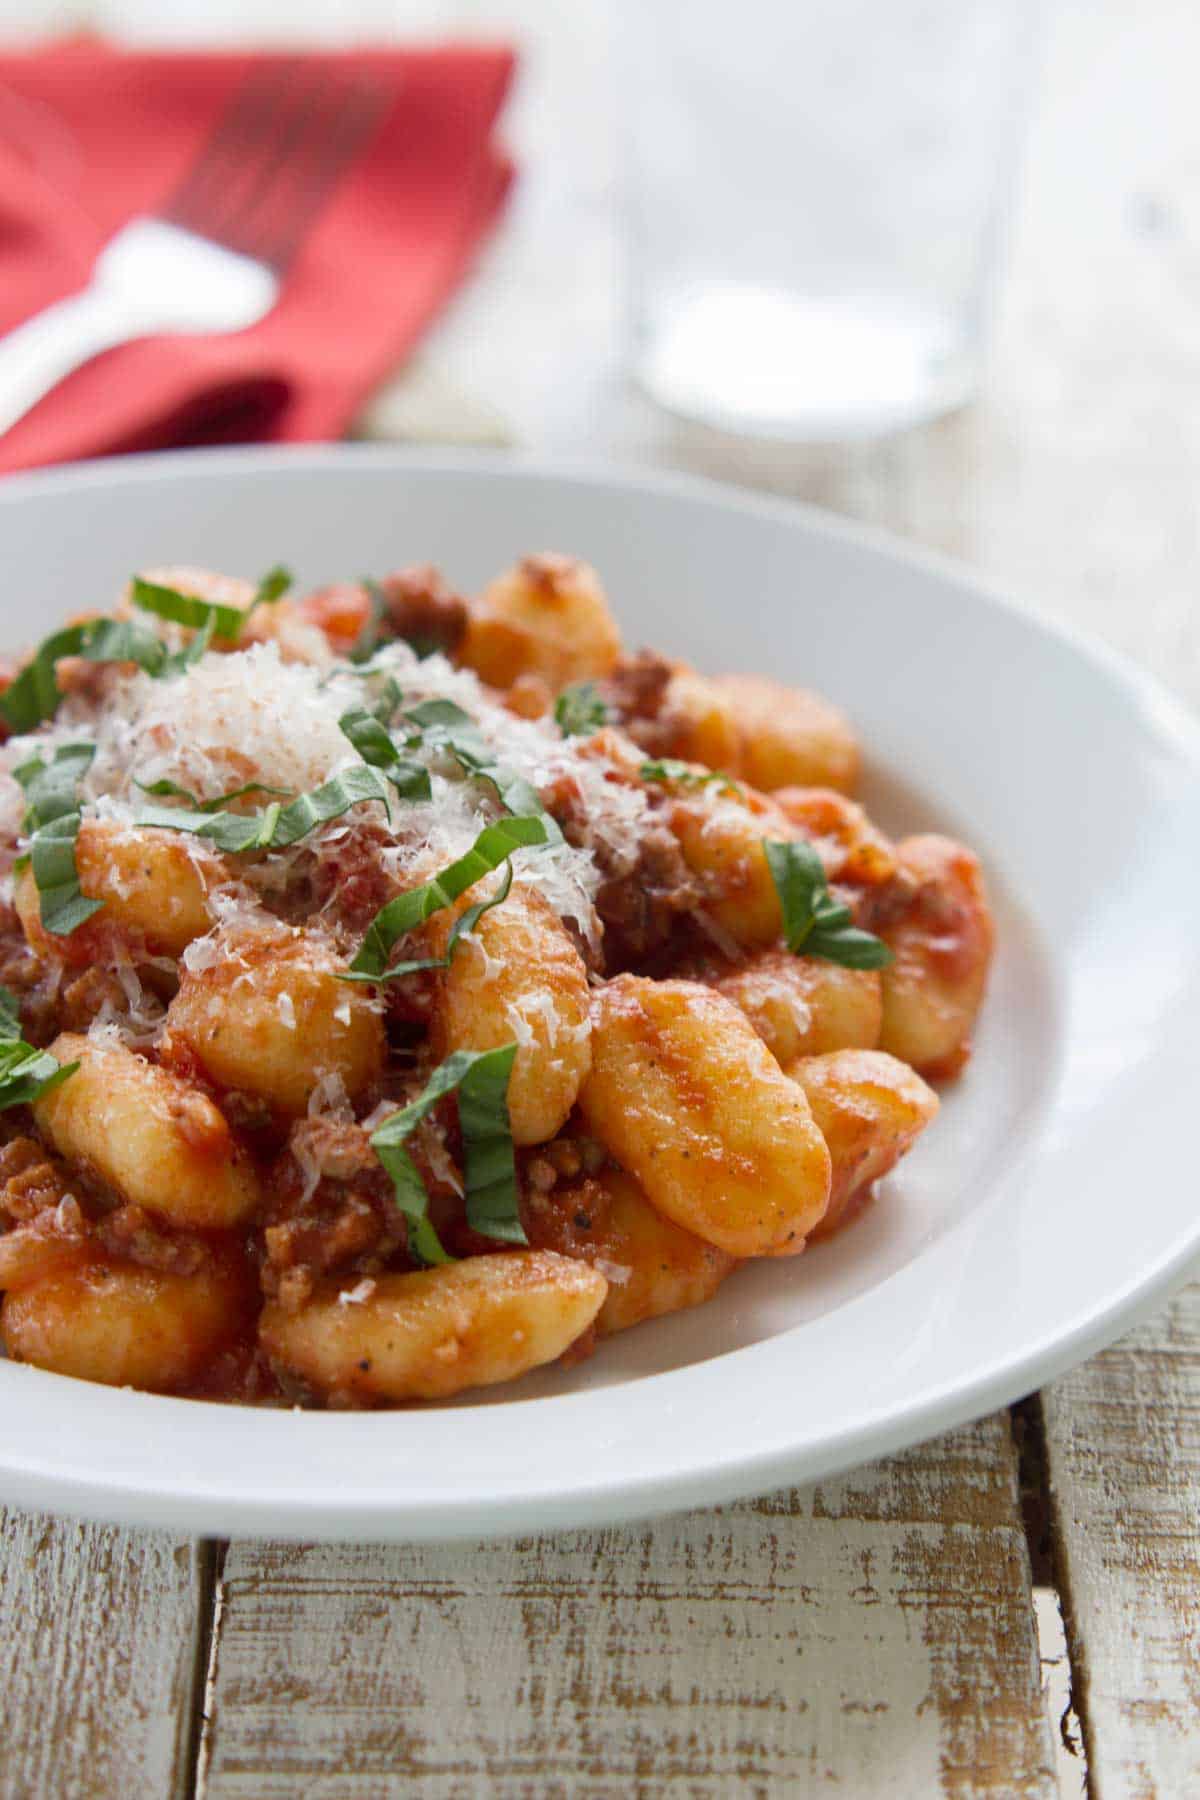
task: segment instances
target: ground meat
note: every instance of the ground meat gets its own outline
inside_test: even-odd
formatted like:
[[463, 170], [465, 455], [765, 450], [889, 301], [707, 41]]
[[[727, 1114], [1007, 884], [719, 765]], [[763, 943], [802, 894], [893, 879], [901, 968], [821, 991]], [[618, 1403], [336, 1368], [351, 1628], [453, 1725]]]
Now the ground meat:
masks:
[[326, 923], [346, 934], [347, 941], [359, 943], [370, 921], [396, 891], [395, 881], [388, 873], [382, 854], [391, 842], [387, 831], [373, 824], [357, 821], [353, 829], [321, 839], [317, 849], [313, 880], [315, 901]]
[[79, 1192], [80, 1183], [62, 1160], [49, 1151], [33, 1135], [17, 1135], [0, 1148], [0, 1211], [14, 1222], [27, 1221], [49, 1208], [58, 1206], [67, 1196]]
[[618, 723], [645, 749], [655, 755], [664, 753], [654, 731], [665, 706], [669, 685], [677, 665], [655, 652], [643, 650], [634, 656], [623, 658], [609, 678], [597, 685], [613, 722]]
[[59, 996], [57, 1021], [59, 1029], [85, 1033], [93, 1020], [107, 1008], [118, 1013], [125, 1011], [128, 1004], [123, 986], [114, 971], [97, 965], [91, 965], [64, 983]]
[[344, 1276], [374, 1272], [406, 1250], [405, 1222], [395, 1205], [391, 1182], [371, 1147], [366, 1129], [356, 1123], [325, 1116], [301, 1121], [292, 1129], [287, 1148], [273, 1170], [271, 1203], [264, 1238], [266, 1257], [262, 1272], [263, 1291], [287, 1307], [300, 1307], [310, 1295], [316, 1278], [333, 1273]]
[[700, 907], [702, 895], [673, 834], [651, 816], [638, 839], [633, 869], [607, 870], [603, 848], [594, 847], [603, 878], [595, 896], [596, 911], [604, 925], [604, 970], [610, 975], [646, 963], [669, 946], [679, 946], [681, 924]]
[[385, 611], [386, 634], [404, 639], [421, 655], [437, 650], [451, 655], [464, 635], [468, 620], [467, 602], [451, 590], [437, 569], [431, 565], [418, 565], [385, 577], [380, 585]]
[[128, 1204], [116, 1207], [94, 1226], [94, 1237], [103, 1247], [117, 1258], [159, 1271], [184, 1275], [194, 1274], [203, 1267], [209, 1254], [208, 1246], [198, 1235], [169, 1229], [138, 1205]]
[[[604, 929], [603, 952], [598, 969], [596, 956], [585, 948], [585, 960], [594, 971], [610, 976], [653, 959], [678, 940], [682, 924], [701, 907], [702, 892], [687, 865], [675, 834], [652, 810], [645, 817], [636, 837], [622, 837], [618, 843], [603, 839], [594, 832], [588, 806], [573, 776], [565, 775], [541, 791], [542, 800], [561, 827], [568, 843], [589, 850], [602, 877], [593, 902]], [[634, 782], [642, 758], [618, 732], [599, 733], [592, 746], [610, 764], [609, 780]]]

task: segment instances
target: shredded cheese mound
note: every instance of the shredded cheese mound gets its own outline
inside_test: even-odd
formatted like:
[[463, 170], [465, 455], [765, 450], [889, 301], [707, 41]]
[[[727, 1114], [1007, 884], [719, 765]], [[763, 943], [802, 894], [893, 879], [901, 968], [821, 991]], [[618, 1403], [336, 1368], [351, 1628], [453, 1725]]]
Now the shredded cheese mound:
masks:
[[[440, 654], [420, 659], [403, 643], [389, 644], [375, 656], [366, 675], [348, 665], [286, 657], [272, 640], [229, 653], [209, 652], [181, 674], [163, 681], [139, 671], [108, 669], [67, 696], [52, 723], [0, 749], [0, 836], [19, 848], [24, 798], [12, 772], [38, 753], [48, 760], [57, 747], [86, 739], [96, 743], [95, 757], [78, 788], [82, 813], [133, 829], [145, 808], [191, 804], [186, 799], [143, 791], [167, 782], [205, 804], [253, 782], [290, 796], [312, 791], [361, 762], [338, 722], [350, 707], [373, 704], [392, 679], [409, 707], [433, 698], [453, 701], [467, 713], [496, 762], [543, 794], [570, 788], [585, 838], [582, 848], [560, 843], [517, 851], [513, 864], [515, 883], [536, 887], [559, 918], [572, 923], [594, 948], [601, 932], [593, 903], [600, 878], [592, 849], [603, 846], [616, 859], [635, 841], [648, 803], [636, 785], [608, 780], [603, 760], [583, 753], [579, 739], [563, 739], [555, 725], [511, 715], [470, 671], [455, 668]], [[360, 803], [291, 846], [246, 858], [232, 858], [229, 888], [213, 897], [227, 927], [230, 917], [287, 890], [297, 871], [332, 860], [336, 868], [366, 844], [396, 893], [429, 877], [469, 849], [482, 828], [505, 814], [492, 783], [466, 774], [443, 746], [421, 741], [405, 752], [429, 770], [432, 796], [427, 802], [391, 798], [390, 821], [379, 803]], [[197, 939], [184, 958], [193, 971], [218, 955], [215, 940]], [[232, 804], [236, 810], [260, 810], [272, 796], [255, 792]], [[212, 854], [202, 837], [182, 838], [195, 858]]]

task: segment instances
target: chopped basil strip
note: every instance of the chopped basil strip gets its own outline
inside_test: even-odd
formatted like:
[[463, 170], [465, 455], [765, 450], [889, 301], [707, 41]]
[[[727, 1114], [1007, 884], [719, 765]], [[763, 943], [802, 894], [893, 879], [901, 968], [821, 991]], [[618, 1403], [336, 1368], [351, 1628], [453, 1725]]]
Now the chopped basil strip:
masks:
[[548, 842], [545, 820], [539, 817], [504, 818], [484, 828], [468, 851], [433, 878], [388, 902], [370, 922], [361, 948], [349, 966], [351, 975], [377, 980], [387, 972], [391, 950], [402, 937], [462, 895], [480, 879], [500, 866], [516, 849]]
[[132, 662], [152, 676], [163, 674], [168, 657], [164, 646], [154, 634], [132, 621], [103, 618], [64, 628], [46, 638], [0, 699], [0, 713], [16, 733], [28, 733], [46, 719], [54, 715], [63, 696], [57, 682], [56, 665], [59, 660], [74, 655], [93, 662]]
[[21, 1037], [20, 1012], [19, 1000], [8, 988], [0, 987], [0, 1045], [10, 1045], [19, 1041]]
[[782, 909], [786, 944], [792, 953], [820, 957], [853, 969], [876, 970], [892, 962], [893, 952], [879, 937], [853, 926], [850, 908], [836, 902], [830, 892], [824, 867], [816, 850], [806, 842], [766, 840], [764, 850]]
[[39, 916], [44, 929], [58, 936], [68, 935], [102, 908], [103, 902], [82, 896], [74, 852], [81, 821], [77, 794], [78, 784], [95, 756], [95, 745], [89, 742], [60, 746], [48, 765], [39, 755], [13, 771], [28, 800], [22, 828], [31, 836], [29, 857], [39, 895]]
[[638, 773], [642, 781], [673, 782], [688, 786], [705, 786], [717, 782], [726, 790], [738, 792], [738, 784], [722, 771], [701, 770], [684, 761], [667, 758], [648, 761], [641, 764]]
[[385, 726], [389, 724], [402, 702], [402, 692], [394, 677], [388, 676], [385, 681], [379, 697], [371, 709], [372, 716]]
[[[353, 967], [338, 978], [345, 980], [383, 984], [418, 972], [448, 968], [461, 940], [472, 932], [484, 914], [506, 899], [511, 888], [513, 873], [511, 858], [505, 864], [505, 873], [494, 894], [464, 910], [451, 928], [445, 952], [441, 957], [410, 960], [391, 965], [380, 974], [361, 971]], [[359, 961], [362, 955], [361, 951], [355, 961]]]
[[554, 705], [554, 718], [564, 736], [592, 736], [609, 722], [608, 708], [593, 681], [581, 681], [567, 686], [559, 694]]
[[292, 585], [293, 579], [292, 572], [282, 565], [275, 565], [259, 581], [253, 598], [244, 616], [246, 619], [258, 606], [273, 604], [279, 600]]
[[365, 764], [356, 764], [310, 793], [300, 795], [284, 808], [277, 800], [259, 813], [241, 814], [159, 807], [149, 808], [134, 821], [138, 826], [183, 831], [207, 838], [224, 852], [236, 853], [285, 847], [304, 837], [318, 825], [340, 816], [357, 803], [376, 801], [388, 807], [388, 789], [383, 777]]
[[363, 578], [361, 584], [368, 596], [370, 612], [348, 656], [348, 660], [353, 664], [360, 665], [368, 663], [381, 642], [383, 625], [387, 615], [386, 601], [381, 588], [377, 582], [370, 578]]
[[404, 716], [419, 727], [423, 734], [432, 732], [435, 744], [439, 738], [467, 774], [490, 784], [509, 813], [518, 816], [537, 816], [544, 820], [547, 832], [546, 843], [562, 842], [562, 834], [556, 822], [546, 811], [536, 790], [524, 777], [496, 762], [476, 722], [465, 711], [447, 699], [432, 699], [407, 709]]
[[247, 615], [240, 607], [208, 601], [135, 576], [131, 579], [130, 596], [134, 605], [166, 621], [198, 630], [210, 625], [214, 634], [226, 639], [237, 640]]
[[67, 1078], [79, 1068], [78, 1062], [60, 1065], [53, 1056], [28, 1044], [21, 1036], [18, 1000], [9, 990], [0, 986], [0, 1110], [31, 1103]]
[[404, 758], [379, 717], [359, 705], [345, 712], [339, 720], [340, 728], [366, 764], [383, 770], [401, 798], [412, 801], [428, 801], [433, 797], [429, 772], [424, 766]]
[[80, 812], [74, 811], [56, 817], [37, 831], [31, 840], [30, 859], [38, 894], [42, 927], [55, 936], [68, 936], [103, 907], [103, 902], [85, 897], [81, 891], [76, 864], [76, 841], [81, 822]]
[[203, 627], [193, 633], [191, 640], [183, 649], [166, 657], [162, 671], [163, 675], [181, 675], [199, 661], [210, 647], [215, 634], [213, 619], [210, 617]]
[[27, 806], [23, 824], [24, 833], [31, 836], [42, 826], [63, 815], [78, 810], [77, 785], [95, 758], [95, 743], [81, 742], [58, 747], [48, 765], [39, 754], [12, 771], [25, 795]]
[[134, 605], [167, 621], [226, 639], [236, 641], [253, 611], [261, 605], [275, 603], [291, 585], [291, 573], [281, 566], [275, 566], [261, 579], [247, 608], [210, 601], [134, 576], [131, 582], [131, 598]]
[[210, 814], [218, 811], [233, 801], [251, 793], [262, 793], [279, 797], [291, 798], [293, 790], [274, 788], [259, 782], [251, 782], [207, 801], [202, 801], [191, 792], [166, 777], [147, 785], [134, 777], [134, 783], [142, 792], [156, 796], [171, 796], [185, 799], [193, 809], [201, 813]]
[[404, 1146], [414, 1129], [443, 1097], [458, 1089], [459, 1117], [464, 1146], [467, 1219], [473, 1228], [489, 1236], [513, 1243], [527, 1243], [520, 1221], [514, 1157], [507, 1101], [509, 1081], [517, 1047], [515, 1043], [484, 1052], [456, 1051], [440, 1065], [418, 1098], [386, 1119], [369, 1140], [392, 1181], [396, 1203], [409, 1225], [409, 1248], [427, 1264], [441, 1264], [453, 1260], [443, 1248], [428, 1217], [428, 1195], [419, 1172]]

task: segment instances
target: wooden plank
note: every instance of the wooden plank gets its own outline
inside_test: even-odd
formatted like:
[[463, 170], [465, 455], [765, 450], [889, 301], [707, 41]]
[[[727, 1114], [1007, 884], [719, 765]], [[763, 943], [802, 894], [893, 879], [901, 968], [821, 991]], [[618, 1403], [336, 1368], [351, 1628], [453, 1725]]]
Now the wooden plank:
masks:
[[190, 1793], [202, 1645], [210, 1602], [211, 1572], [206, 1551], [185, 1540], [0, 1510], [0, 1800], [72, 1800], [76, 1796], [182, 1797]]
[[1099, 1797], [1177, 1795], [1200, 1792], [1200, 1286], [1191, 1286], [1147, 1326], [1050, 1387], [1043, 1395], [1047, 1455], [1058, 1540], [1057, 1549], [1093, 1791]]
[[205, 1800], [372, 1800], [472, 1796], [658, 1797], [839, 1792], [856, 1796], [1048, 1797], [1056, 1793], [1052, 1746], [1040, 1695], [1026, 1546], [1018, 1515], [1014, 1453], [1003, 1414], [915, 1452], [817, 1487], [638, 1527], [458, 1546], [333, 1548], [232, 1544], [222, 1573], [198, 1795]]

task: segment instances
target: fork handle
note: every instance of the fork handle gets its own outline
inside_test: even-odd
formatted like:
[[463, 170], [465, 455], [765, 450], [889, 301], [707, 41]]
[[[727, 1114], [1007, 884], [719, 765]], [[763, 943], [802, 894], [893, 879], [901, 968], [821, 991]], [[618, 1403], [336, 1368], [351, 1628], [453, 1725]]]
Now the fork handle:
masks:
[[67, 375], [102, 351], [146, 329], [126, 296], [92, 284], [41, 311], [0, 339], [0, 438]]

